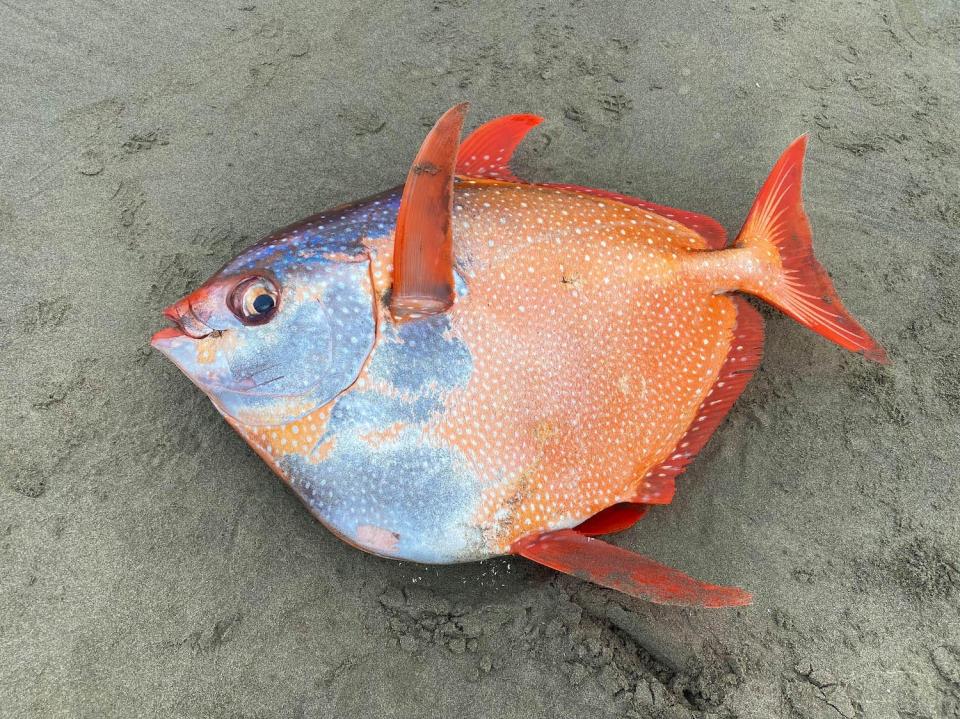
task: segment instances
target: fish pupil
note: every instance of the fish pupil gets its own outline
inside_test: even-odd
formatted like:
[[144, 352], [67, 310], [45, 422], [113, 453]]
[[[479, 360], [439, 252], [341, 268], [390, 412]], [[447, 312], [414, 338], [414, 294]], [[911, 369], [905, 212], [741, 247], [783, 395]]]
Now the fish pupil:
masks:
[[253, 302], [253, 309], [259, 314], [265, 314], [274, 308], [275, 304], [275, 300], [268, 294], [262, 294], [255, 298]]

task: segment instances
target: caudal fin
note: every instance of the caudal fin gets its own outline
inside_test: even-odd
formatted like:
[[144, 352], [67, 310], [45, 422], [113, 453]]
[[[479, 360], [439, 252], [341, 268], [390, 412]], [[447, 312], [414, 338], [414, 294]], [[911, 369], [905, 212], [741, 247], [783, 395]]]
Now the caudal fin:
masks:
[[827, 273], [813, 255], [811, 231], [802, 203], [802, 169], [807, 139], [805, 134], [793, 142], [779, 159], [761, 189], [733, 246], [751, 249], [759, 262], [773, 271], [763, 273], [763, 279], [753, 282], [748, 291], [761, 297], [815, 332], [847, 349], [863, 353], [867, 358], [882, 363], [888, 361], [884, 350], [852, 316], [844, 307]]

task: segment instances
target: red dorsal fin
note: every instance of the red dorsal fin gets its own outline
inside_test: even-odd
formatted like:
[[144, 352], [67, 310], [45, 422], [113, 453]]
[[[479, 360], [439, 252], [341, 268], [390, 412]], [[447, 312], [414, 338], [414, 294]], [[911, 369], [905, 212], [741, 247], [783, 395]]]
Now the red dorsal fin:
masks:
[[542, 122], [544, 118], [531, 114], [516, 114], [496, 118], [482, 125], [468, 135], [461, 145], [457, 158], [456, 170], [457, 174], [478, 178], [497, 179], [512, 182], [520, 182], [510, 168], [509, 164], [516, 149], [530, 130]]
[[721, 224], [709, 216], [660, 205], [644, 200], [614, 192], [564, 183], [547, 183], [542, 186], [571, 190], [598, 197], [605, 198], [644, 209], [656, 214], [676, 221], [701, 235], [706, 242], [709, 249], [724, 249], [727, 245], [727, 233]]
[[619, 532], [630, 528], [646, 514], [648, 509], [647, 505], [627, 502], [613, 505], [602, 510], [574, 528], [580, 533], [589, 536], [595, 536]]
[[728, 355], [721, 367], [717, 379], [698, 409], [691, 424], [672, 452], [664, 461], [647, 472], [632, 501], [656, 503], [655, 497], [666, 497], [668, 502], [672, 499], [675, 479], [701, 450], [722, 421], [751, 378], [762, 357], [763, 331], [763, 319], [744, 297], [727, 297], [735, 304], [737, 313]]
[[[509, 165], [515, 151], [529, 131], [543, 121], [542, 117], [530, 114], [516, 114], [496, 118], [480, 126], [469, 135], [461, 145], [457, 160], [456, 173], [464, 176], [518, 182], [526, 182], [514, 175]], [[540, 186], [572, 190], [594, 196], [606, 198], [645, 209], [678, 222], [701, 235], [710, 249], [721, 249], [727, 246], [726, 230], [715, 220], [709, 216], [660, 205], [614, 192], [564, 183], [544, 183]]]
[[394, 269], [390, 308], [395, 319], [409, 319], [442, 312], [449, 308], [454, 298], [452, 235], [451, 223], [454, 169], [461, 129], [469, 104], [463, 103], [448, 110], [428, 133], [414, 161], [405, 183], [397, 216], [393, 259]]
[[571, 528], [523, 538], [514, 543], [510, 551], [556, 570], [653, 603], [694, 607], [721, 607], [746, 605], [752, 601], [751, 595], [741, 589], [714, 585], [702, 582], [646, 557], [593, 538], [587, 537]]

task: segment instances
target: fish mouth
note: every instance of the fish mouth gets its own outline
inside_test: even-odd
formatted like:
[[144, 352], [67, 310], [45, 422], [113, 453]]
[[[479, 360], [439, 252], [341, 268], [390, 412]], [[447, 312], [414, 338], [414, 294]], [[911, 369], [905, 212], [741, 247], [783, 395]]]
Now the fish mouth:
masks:
[[199, 340], [214, 334], [214, 330], [200, 320], [189, 306], [184, 306], [182, 301], [163, 309], [162, 313], [172, 324], [172, 326], [161, 329], [151, 337], [151, 345], [157, 347], [170, 340], [189, 338], [193, 340]]
[[167, 342], [186, 337], [185, 333], [178, 327], [166, 327], [154, 333], [151, 337], [150, 344], [155, 348], [159, 348]]

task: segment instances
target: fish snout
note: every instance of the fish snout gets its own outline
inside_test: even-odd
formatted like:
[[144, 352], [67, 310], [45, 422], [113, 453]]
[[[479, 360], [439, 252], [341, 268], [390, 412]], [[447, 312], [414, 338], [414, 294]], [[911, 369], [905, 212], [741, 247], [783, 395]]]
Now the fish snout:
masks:
[[202, 289], [185, 297], [162, 310], [162, 314], [173, 323], [174, 327], [164, 329], [156, 334], [165, 337], [178, 335], [188, 337], [195, 340], [202, 339], [212, 334], [217, 330], [209, 324], [209, 312], [203, 311], [208, 298]]
[[188, 297], [164, 309], [163, 314], [175, 324], [184, 334], [193, 339], [201, 339], [213, 333], [213, 329], [202, 320]]

